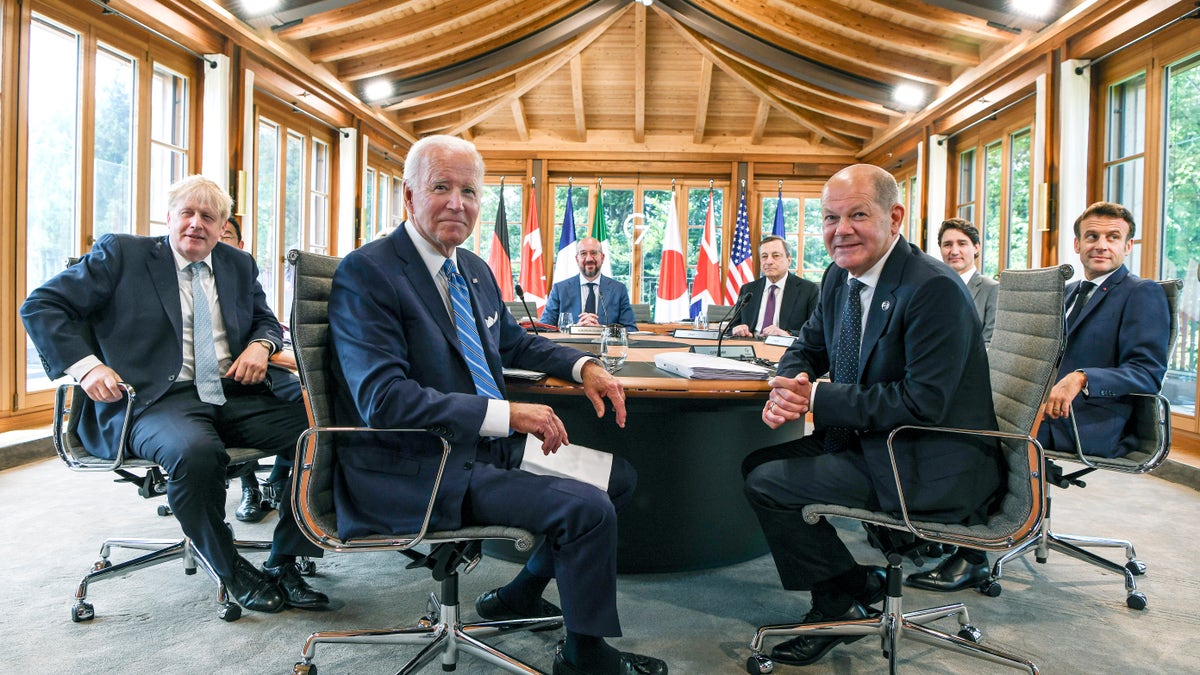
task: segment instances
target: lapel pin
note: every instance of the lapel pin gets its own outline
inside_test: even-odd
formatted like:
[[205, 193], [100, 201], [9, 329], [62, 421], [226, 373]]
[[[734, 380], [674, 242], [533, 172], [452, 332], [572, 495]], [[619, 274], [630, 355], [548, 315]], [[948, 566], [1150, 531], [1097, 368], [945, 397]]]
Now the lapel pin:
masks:
[[886, 300], [884, 300], [881, 304], [880, 308], [884, 311], [888, 311], [890, 309], [891, 305], [890, 301]]

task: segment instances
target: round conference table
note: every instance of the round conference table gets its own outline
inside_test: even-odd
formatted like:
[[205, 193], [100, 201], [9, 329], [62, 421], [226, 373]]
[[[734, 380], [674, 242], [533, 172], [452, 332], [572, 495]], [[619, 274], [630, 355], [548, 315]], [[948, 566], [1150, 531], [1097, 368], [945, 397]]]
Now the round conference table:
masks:
[[[672, 374], [654, 367], [653, 356], [662, 351], [687, 351], [691, 344], [715, 345], [715, 340], [694, 340], [638, 332], [631, 335], [628, 362], [615, 374], [625, 387], [627, 416], [625, 429], [618, 428], [611, 410], [600, 420], [577, 383], [550, 377], [537, 381], [505, 380], [511, 400], [550, 404], [564, 422], [572, 443], [608, 451], [629, 461], [638, 471], [638, 485], [633, 500], [619, 512], [618, 571], [622, 573], [670, 572], [712, 568], [748, 560], [768, 552], [758, 522], [743, 495], [740, 469], [743, 458], [753, 450], [802, 436], [804, 426], [793, 424], [773, 431], [761, 422], [761, 408], [769, 390], [765, 380], [694, 380]], [[599, 351], [598, 336], [565, 336], [553, 333], [546, 336], [587, 351]], [[757, 356], [776, 361], [785, 349], [753, 340], [729, 340], [728, 345], [753, 345]], [[491, 550], [493, 554], [512, 558], [509, 552]]]

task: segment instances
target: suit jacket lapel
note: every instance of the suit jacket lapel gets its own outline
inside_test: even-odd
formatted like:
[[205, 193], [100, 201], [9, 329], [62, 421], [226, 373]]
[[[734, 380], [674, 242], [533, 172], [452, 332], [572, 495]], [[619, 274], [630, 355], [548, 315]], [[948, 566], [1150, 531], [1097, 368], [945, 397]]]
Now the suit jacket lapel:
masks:
[[908, 243], [901, 236], [883, 268], [878, 285], [874, 291], [870, 307], [863, 308], [868, 314], [860, 348], [859, 375], [861, 379], [863, 368], [876, 344], [890, 321], [897, 303], [895, 292], [900, 283], [910, 252]]
[[[1106, 298], [1110, 291], [1117, 287], [1129, 274], [1128, 270], [1123, 264], [1109, 276], [1102, 285], [1096, 287], [1075, 321], [1074, 326], [1068, 326], [1068, 335], [1074, 332]], [[1075, 287], [1077, 296], [1079, 283], [1075, 283]]]
[[438, 289], [415, 246], [409, 237], [403, 223], [389, 239], [394, 242], [395, 251], [400, 260], [400, 272], [413, 286], [419, 299], [425, 306], [448, 342], [452, 345], [453, 349], [461, 354], [461, 349], [455, 328]]
[[174, 331], [176, 339], [182, 350], [182, 314], [178, 276], [173, 255], [166, 237], [162, 237], [146, 260], [147, 269], [165, 313]]
[[241, 333], [235, 299], [240, 296], [240, 291], [237, 287], [237, 278], [228, 259], [218, 254], [215, 248], [211, 258], [213, 269], [214, 281], [218, 299], [225, 297], [225, 301], [220, 303], [222, 320], [224, 324], [227, 345], [232, 355], [235, 360], [239, 354], [234, 351], [241, 345], [233, 345], [233, 338]]
[[976, 272], [971, 278], [968, 285], [973, 302], [977, 300], [983, 285], [982, 278], [977, 270]]

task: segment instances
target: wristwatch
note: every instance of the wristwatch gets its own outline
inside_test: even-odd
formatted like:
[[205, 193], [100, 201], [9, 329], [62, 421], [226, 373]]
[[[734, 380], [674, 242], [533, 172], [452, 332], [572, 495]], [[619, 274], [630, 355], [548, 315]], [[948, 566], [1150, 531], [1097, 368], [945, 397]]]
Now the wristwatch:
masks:
[[274, 354], [277, 350], [275, 344], [269, 340], [265, 339], [257, 339], [250, 342], [253, 343], [258, 343], [264, 345], [268, 350], [269, 356]]

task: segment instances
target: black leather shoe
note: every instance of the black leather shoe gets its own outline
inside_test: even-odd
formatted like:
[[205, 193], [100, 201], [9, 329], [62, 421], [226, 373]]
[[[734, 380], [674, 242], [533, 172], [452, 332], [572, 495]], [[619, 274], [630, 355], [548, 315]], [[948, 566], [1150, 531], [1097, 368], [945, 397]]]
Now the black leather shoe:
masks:
[[[529, 619], [545, 617], [561, 617], [562, 612], [559, 607], [543, 599], [539, 599], [541, 604], [538, 614], [526, 614], [512, 609], [502, 601], [498, 593], [499, 588], [481, 594], [476, 600], [475, 605], [477, 614], [483, 619], [489, 621], [503, 621], [517, 619]], [[533, 632], [556, 630], [564, 624], [560, 620], [542, 627], [533, 630]]]
[[986, 559], [981, 564], [970, 563], [956, 553], [942, 561], [935, 569], [909, 575], [905, 581], [906, 585], [927, 590], [946, 592], [956, 591], [977, 586], [990, 577], [990, 567]]
[[260, 521], [265, 517], [265, 513], [262, 508], [263, 497], [261, 492], [258, 487], [243, 487], [241, 500], [234, 516], [241, 522], [256, 523]]
[[854, 596], [855, 601], [864, 607], [868, 607], [877, 604], [885, 598], [887, 593], [887, 573], [885, 568], [878, 566], [866, 566], [867, 570], [866, 584], [862, 592]]
[[[772, 660], [789, 665], [804, 666], [816, 662], [838, 644], [848, 644], [867, 636], [811, 636], [803, 635], [782, 643], [773, 648], [770, 654]], [[870, 616], [865, 608], [856, 601], [847, 612], [840, 616], [828, 617], [815, 609], [810, 610], [802, 622], [806, 624], [849, 619], [864, 619]]]
[[[653, 657], [627, 652], [620, 652], [619, 656], [620, 662], [617, 671], [619, 675], [667, 675], [668, 667], [664, 661]], [[560, 642], [556, 652], [552, 671], [553, 675], [595, 675], [588, 671], [576, 666], [565, 660], [562, 653], [562, 643]]]
[[228, 592], [246, 609], [271, 613], [281, 611], [285, 605], [285, 599], [275, 582], [242, 557], [237, 556], [233, 578], [224, 580]]
[[325, 609], [330, 602], [328, 596], [310, 587], [301, 575], [295, 564], [285, 564], [275, 568], [264, 566], [262, 569], [265, 575], [274, 581], [285, 600], [287, 606], [303, 609]]

